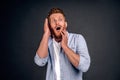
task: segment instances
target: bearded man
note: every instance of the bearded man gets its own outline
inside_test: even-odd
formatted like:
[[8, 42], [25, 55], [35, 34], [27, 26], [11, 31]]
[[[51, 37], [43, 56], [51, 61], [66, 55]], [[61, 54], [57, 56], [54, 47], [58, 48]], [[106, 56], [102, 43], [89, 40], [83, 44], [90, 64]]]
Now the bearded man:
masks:
[[90, 63], [90, 58], [86, 42], [84, 38], [81, 34], [71, 33], [70, 34], [67, 30], [67, 24], [66, 17], [63, 11], [59, 8], [52, 8], [49, 12], [47, 18], [45, 19], [44, 26], [44, 33], [42, 39], [38, 48], [36, 52], [35, 58], [34, 59], [36, 64], [40, 66], [45, 66], [47, 62], [47, 69], [46, 76], [46, 80], [82, 80], [83, 71], [84, 72], [85, 72], [89, 69]]

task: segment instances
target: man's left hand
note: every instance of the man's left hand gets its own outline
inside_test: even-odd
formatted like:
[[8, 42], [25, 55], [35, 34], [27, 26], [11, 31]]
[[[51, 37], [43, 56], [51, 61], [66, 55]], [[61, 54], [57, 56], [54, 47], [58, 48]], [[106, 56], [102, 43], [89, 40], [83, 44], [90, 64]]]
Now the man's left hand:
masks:
[[65, 31], [64, 29], [61, 33], [62, 36], [61, 45], [63, 49], [69, 46], [67, 44], [68, 42], [68, 37], [66, 29]]

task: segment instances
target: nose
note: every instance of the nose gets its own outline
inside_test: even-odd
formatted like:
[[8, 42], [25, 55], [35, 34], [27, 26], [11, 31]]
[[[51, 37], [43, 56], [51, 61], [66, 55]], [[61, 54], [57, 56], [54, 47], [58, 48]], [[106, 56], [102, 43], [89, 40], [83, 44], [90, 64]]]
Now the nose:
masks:
[[57, 19], [56, 21], [56, 25], [59, 25], [59, 21]]

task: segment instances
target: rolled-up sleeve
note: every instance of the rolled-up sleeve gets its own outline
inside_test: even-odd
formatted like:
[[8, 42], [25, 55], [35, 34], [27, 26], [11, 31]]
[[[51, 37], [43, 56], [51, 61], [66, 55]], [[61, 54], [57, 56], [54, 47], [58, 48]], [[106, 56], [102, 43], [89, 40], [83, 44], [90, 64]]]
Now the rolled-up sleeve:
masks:
[[36, 54], [34, 58], [35, 63], [39, 66], [45, 66], [45, 64], [46, 64], [48, 60], [48, 56], [44, 58], [40, 58], [36, 52]]
[[78, 69], [82, 71], [82, 72], [86, 72], [89, 68], [90, 64], [90, 58], [87, 46], [86, 42], [83, 36], [81, 35], [77, 35], [77, 40], [76, 38], [77, 42], [76, 40], [77, 44], [76, 51], [77, 49], [76, 53], [78, 53], [80, 57], [79, 64], [77, 68]]

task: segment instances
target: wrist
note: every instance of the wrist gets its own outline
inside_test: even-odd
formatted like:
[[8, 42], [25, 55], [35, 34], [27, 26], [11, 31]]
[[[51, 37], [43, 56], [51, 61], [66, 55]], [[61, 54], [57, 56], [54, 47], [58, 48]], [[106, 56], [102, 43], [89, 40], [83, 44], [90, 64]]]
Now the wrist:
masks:
[[64, 46], [63, 49], [66, 55], [69, 55], [69, 50], [71, 49], [67, 46]]
[[43, 35], [45, 38], [49, 38], [50, 35], [49, 34], [45, 32]]
[[65, 52], [69, 47], [66, 45], [65, 47], [65, 45], [62, 47]]

